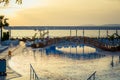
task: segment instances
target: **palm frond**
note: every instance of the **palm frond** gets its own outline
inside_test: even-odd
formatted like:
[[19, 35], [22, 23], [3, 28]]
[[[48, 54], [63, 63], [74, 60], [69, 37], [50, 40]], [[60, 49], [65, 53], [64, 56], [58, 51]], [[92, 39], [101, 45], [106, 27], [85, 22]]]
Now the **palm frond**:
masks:
[[[9, 4], [10, 2], [10, 0], [0, 0], [0, 3], [3, 3], [4, 5], [5, 6]], [[22, 0], [15, 0], [15, 3], [18, 4], [22, 4]]]

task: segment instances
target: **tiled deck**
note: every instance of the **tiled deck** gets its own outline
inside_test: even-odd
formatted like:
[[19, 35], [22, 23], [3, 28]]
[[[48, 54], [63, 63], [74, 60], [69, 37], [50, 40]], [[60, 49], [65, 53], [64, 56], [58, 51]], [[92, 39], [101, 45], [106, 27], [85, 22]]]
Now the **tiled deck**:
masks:
[[[9, 66], [8, 61], [10, 58], [9, 56], [8, 58], [8, 50], [9, 50], [7, 46], [6, 47], [2, 47], [1, 46], [0, 51], [2, 51], [2, 53], [0, 53], [0, 59], [6, 59], [7, 60], [7, 64], [6, 69], [7, 76], [0, 76], [0, 80], [12, 80], [10, 79], [21, 77], [21, 75], [15, 71]], [[11, 48], [11, 50], [15, 50], [17, 48]], [[6, 51], [6, 49], [7, 49], [7, 50]]]

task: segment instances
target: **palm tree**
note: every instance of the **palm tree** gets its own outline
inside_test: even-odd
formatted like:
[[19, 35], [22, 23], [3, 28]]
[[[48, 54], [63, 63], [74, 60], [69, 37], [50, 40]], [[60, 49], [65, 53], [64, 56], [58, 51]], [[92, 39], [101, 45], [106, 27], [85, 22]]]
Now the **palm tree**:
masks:
[[113, 35], [109, 36], [111, 35], [108, 35], [109, 41], [110, 39], [113, 43], [114, 37], [115, 39], [114, 33]]
[[[114, 44], [114, 42], [115, 44], [114, 39], [120, 39], [120, 37], [118, 33], [113, 33], [112, 35], [108, 35], [108, 39], [112, 41], [112, 44]], [[117, 43], [119, 46], [116, 47], [117, 51], [118, 49], [119, 51], [120, 47], [120, 43]], [[114, 47], [115, 47], [115, 46], [114, 45]]]
[[115, 36], [116, 34], [116, 38], [119, 39], [120, 39], [120, 35], [118, 33], [114, 33]]
[[[4, 5], [5, 6], [9, 4], [10, 0], [0, 0], [0, 3], [3, 3]], [[16, 2], [14, 3], [21, 4], [22, 4], [22, 0], [15, 0]]]
[[3, 27], [5, 26], [9, 26], [9, 23], [7, 22], [8, 18], [5, 18], [5, 20], [3, 15], [0, 15], [0, 23], [1, 35], [1, 40], [2, 42], [2, 37]]
[[119, 37], [118, 33], [114, 33], [110, 36], [109, 34], [108, 36], [109, 40], [113, 41], [115, 38], [118, 39], [120, 38], [120, 35]]

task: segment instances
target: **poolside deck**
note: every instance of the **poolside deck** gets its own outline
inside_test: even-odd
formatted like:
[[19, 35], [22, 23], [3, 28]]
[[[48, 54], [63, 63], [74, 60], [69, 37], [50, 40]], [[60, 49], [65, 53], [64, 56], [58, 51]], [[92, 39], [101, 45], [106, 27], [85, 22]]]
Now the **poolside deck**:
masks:
[[0, 53], [1, 53], [7, 49], [8, 49], [8, 46], [0, 46]]
[[0, 54], [0, 59], [6, 59], [6, 64], [7, 62], [6, 69], [7, 76], [0, 76], [0, 80], [8, 80], [16, 78], [21, 77], [21, 75], [15, 71], [10, 67], [8, 62], [10, 59], [10, 57], [8, 57], [8, 52], [9, 50], [14, 51], [19, 47], [17, 47], [9, 48], [8, 50], [8, 46], [2, 47], [4, 46], [0, 46], [3, 48], [0, 48], [1, 53]]

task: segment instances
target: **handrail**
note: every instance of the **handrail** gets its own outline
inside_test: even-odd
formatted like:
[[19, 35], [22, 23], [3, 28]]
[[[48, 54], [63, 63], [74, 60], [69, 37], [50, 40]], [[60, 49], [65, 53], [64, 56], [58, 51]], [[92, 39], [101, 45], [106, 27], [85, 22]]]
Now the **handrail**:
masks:
[[94, 73], [90, 75], [90, 77], [86, 80], [95, 80], [95, 78], [96, 70]]
[[40, 80], [34, 69], [30, 63], [30, 80]]
[[12, 26], [6, 27], [5, 25], [4, 29], [9, 30], [36, 30], [34, 29], [41, 30], [47, 30], [45, 29], [50, 30], [71, 30], [69, 29], [73, 30], [77, 30], [75, 29], [80, 30], [84, 30], [82, 29], [87, 30], [120, 30], [120, 25], [116, 26], [112, 25], [114, 26]]

